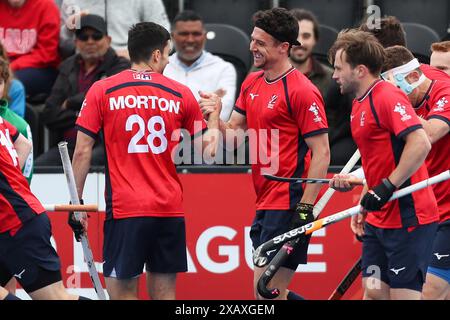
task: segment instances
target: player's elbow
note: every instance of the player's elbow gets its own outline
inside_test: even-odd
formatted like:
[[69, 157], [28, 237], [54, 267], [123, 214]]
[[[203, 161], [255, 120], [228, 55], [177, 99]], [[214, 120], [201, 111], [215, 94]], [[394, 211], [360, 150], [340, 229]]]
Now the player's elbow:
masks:
[[329, 146], [327, 143], [326, 145], [324, 145], [319, 148], [316, 148], [313, 152], [312, 150], [312, 155], [313, 159], [315, 158], [321, 162], [325, 167], [325, 165], [328, 167], [330, 163], [330, 158], [331, 158]]
[[416, 141], [414, 144], [415, 148], [417, 148], [416, 150], [421, 153], [424, 158], [427, 156], [430, 151], [432, 147], [432, 146], [431, 142], [429, 138], [426, 134], [424, 134], [420, 136], [420, 139], [416, 139]]

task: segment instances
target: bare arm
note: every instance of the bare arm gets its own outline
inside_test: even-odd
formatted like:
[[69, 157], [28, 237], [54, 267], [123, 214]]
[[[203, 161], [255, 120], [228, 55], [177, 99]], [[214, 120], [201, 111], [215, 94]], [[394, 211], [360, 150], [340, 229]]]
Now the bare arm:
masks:
[[16, 149], [19, 161], [20, 168], [24, 168], [23, 167], [32, 149], [32, 143], [26, 138], [21, 134], [20, 133], [18, 137], [14, 142], [14, 148]]
[[432, 119], [427, 120], [420, 118], [420, 120], [427, 135], [431, 143], [432, 144], [433, 144], [450, 132], [450, 126], [445, 122], [441, 120], [432, 118]]
[[77, 137], [76, 146], [74, 151], [72, 163], [74, 176], [76, 184], [78, 195], [80, 199], [82, 198], [85, 181], [87, 175], [89, 171], [92, 154], [92, 149], [94, 145], [95, 141], [92, 137], [78, 130]]
[[[322, 178], [326, 177], [330, 161], [330, 153], [327, 133], [323, 133], [312, 137], [306, 138], [305, 141], [308, 146], [311, 150], [312, 156], [308, 173], [308, 178]], [[308, 184], [305, 188], [303, 196], [301, 200], [302, 203], [314, 204], [317, 196], [320, 190], [321, 186], [320, 184]]]
[[[212, 127], [217, 128], [222, 137], [217, 134], [220, 140], [221, 137], [226, 146], [235, 146], [232, 148], [227, 148], [228, 150], [233, 149], [240, 145], [244, 141], [245, 137], [245, 132], [247, 128], [246, 116], [239, 113], [235, 111], [233, 111], [230, 118], [228, 122], [225, 122], [218, 118], [217, 127], [216, 124], [212, 124]], [[214, 103], [211, 99], [207, 99], [202, 97], [199, 101], [200, 108], [206, 120], [208, 118], [208, 128], [211, 128], [209, 123], [211, 115], [216, 111], [216, 107]], [[213, 119], [214, 123], [217, 119]]]
[[399, 162], [396, 168], [390, 175], [388, 179], [397, 187], [401, 186], [414, 172], [418, 170], [423, 163], [426, 157], [431, 149], [431, 145], [425, 132], [426, 131], [422, 129], [418, 129], [408, 134], [405, 138], [405, 145]]

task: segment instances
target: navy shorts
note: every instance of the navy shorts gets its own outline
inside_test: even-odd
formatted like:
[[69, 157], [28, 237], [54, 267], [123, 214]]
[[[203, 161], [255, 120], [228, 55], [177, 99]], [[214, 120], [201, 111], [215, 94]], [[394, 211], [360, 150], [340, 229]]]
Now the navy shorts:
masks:
[[443, 269], [450, 269], [450, 220], [449, 220], [439, 225], [438, 230], [434, 239], [430, 265], [432, 267]]
[[[256, 212], [250, 232], [250, 237], [252, 241], [253, 248], [255, 249], [260, 245], [273, 238], [290, 230], [290, 224], [294, 211], [290, 210], [260, 210]], [[283, 265], [283, 267], [293, 270], [296, 270], [299, 264], [307, 264], [307, 251], [311, 235], [307, 235], [306, 241], [297, 243], [293, 253], [289, 257]], [[279, 250], [273, 250], [267, 257], [270, 262]]]
[[4, 286], [10, 279], [14, 276], [26, 292], [30, 293], [61, 280], [60, 265], [60, 260], [50, 241], [51, 235], [51, 225], [47, 214], [43, 213], [26, 222], [13, 237], [9, 232], [0, 233], [0, 285]]
[[408, 228], [392, 229], [384, 229], [365, 223], [365, 234], [363, 237], [362, 260], [362, 265], [363, 277], [378, 277], [392, 288], [401, 289], [409, 289], [421, 292], [430, 258], [434, 236], [437, 228], [437, 223], [433, 223], [425, 225], [420, 225], [408, 232]]
[[135, 217], [137, 218], [113, 219], [106, 220], [104, 224], [104, 237], [103, 254], [104, 262], [103, 269], [105, 277], [112, 277], [120, 279], [129, 279], [134, 278], [142, 274], [145, 265], [146, 270], [150, 272], [161, 273], [175, 273], [187, 271], [186, 239], [185, 232], [185, 221], [183, 217], [170, 217], [166, 218], [156, 217]]

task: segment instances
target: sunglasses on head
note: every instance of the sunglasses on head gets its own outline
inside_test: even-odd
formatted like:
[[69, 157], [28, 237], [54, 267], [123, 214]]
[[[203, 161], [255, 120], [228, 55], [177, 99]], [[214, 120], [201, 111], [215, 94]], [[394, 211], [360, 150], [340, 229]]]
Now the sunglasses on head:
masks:
[[91, 38], [95, 41], [98, 41], [102, 39], [104, 35], [100, 32], [96, 31], [91, 34], [89, 34], [85, 32], [80, 33], [76, 36], [78, 40], [82, 41], [86, 41], [90, 38]]

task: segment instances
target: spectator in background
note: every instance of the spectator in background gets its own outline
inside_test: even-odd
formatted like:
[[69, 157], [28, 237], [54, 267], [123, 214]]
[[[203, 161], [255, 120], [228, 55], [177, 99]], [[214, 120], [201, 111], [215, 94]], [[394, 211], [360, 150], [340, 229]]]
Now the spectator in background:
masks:
[[60, 27], [59, 12], [58, 8], [53, 0], [2, 0], [0, 3], [0, 40], [3, 44], [10, 60], [12, 69], [15, 73], [15, 75], [25, 86], [27, 95], [33, 98], [39, 95], [48, 95], [57, 76], [57, 67], [59, 63], [58, 44], [59, 35], [58, 31]]
[[206, 32], [202, 19], [197, 13], [188, 10], [178, 14], [174, 19], [172, 26], [172, 37], [176, 52], [168, 58], [170, 62], [164, 70], [164, 75], [177, 81], [189, 87], [197, 100], [199, 99], [199, 91], [214, 92], [222, 97], [222, 110], [220, 117], [223, 121], [227, 121], [231, 114], [234, 105], [237, 81], [237, 75], [234, 66], [230, 63], [204, 50], [206, 39]]
[[326, 99], [326, 94], [331, 83], [333, 70], [332, 68], [317, 61], [312, 54], [313, 50], [319, 39], [319, 24], [317, 19], [312, 12], [301, 9], [292, 9], [290, 11], [298, 21], [299, 25], [299, 38], [300, 46], [293, 46], [290, 52], [290, 61], [292, 65], [306, 76], [307, 76], [320, 91], [324, 99]]
[[[42, 117], [45, 125], [60, 139], [65, 139], [68, 143], [69, 153], [72, 154], [75, 146], [76, 133], [75, 122], [88, 90], [95, 81], [111, 76], [130, 67], [129, 61], [122, 57], [118, 56], [114, 50], [110, 48], [111, 37], [107, 35], [106, 24], [102, 17], [95, 15], [86, 15], [81, 18], [80, 27], [76, 32], [76, 38], [75, 43], [78, 53], [65, 60], [60, 67], [60, 73], [49, 97], [46, 102]], [[36, 165], [46, 166], [51, 165], [60, 165], [59, 149], [55, 146], [36, 159]], [[103, 147], [98, 143], [93, 152], [93, 164], [102, 166], [104, 158]]]
[[120, 0], [63, 0], [61, 7], [61, 27], [60, 36], [61, 42], [60, 47], [63, 52], [73, 52], [73, 33], [70, 31], [78, 27], [75, 17], [80, 14], [93, 14], [98, 15], [104, 18], [107, 24], [107, 31], [112, 40], [111, 45], [118, 55], [129, 59], [128, 48], [127, 50], [128, 31], [133, 24], [145, 21], [154, 22], [161, 25], [169, 31], [170, 25], [162, 0], [130, 0], [126, 1]]
[[448, 74], [450, 77], [450, 41], [442, 41], [444, 42], [433, 43], [431, 47], [432, 54], [431, 55], [430, 60], [430, 64], [431, 66], [441, 70]]
[[[11, 75], [8, 80], [5, 84], [5, 89], [2, 96], [0, 94], [0, 99], [3, 99], [7, 101], [9, 106], [9, 109], [13, 111], [18, 115], [24, 119], [25, 113], [25, 89], [22, 83], [17, 79], [13, 78], [13, 73], [10, 67], [9, 73]], [[0, 42], [0, 57], [8, 61], [9, 60], [2, 44]]]

